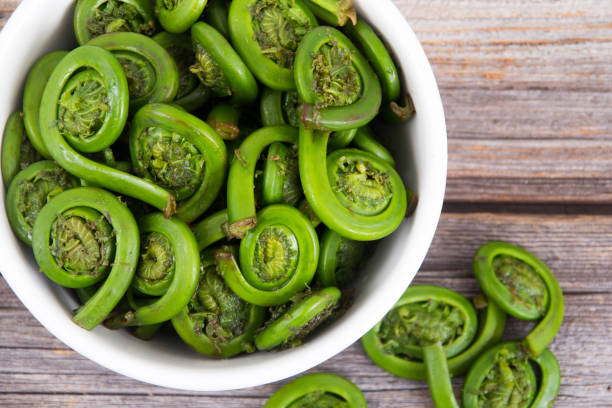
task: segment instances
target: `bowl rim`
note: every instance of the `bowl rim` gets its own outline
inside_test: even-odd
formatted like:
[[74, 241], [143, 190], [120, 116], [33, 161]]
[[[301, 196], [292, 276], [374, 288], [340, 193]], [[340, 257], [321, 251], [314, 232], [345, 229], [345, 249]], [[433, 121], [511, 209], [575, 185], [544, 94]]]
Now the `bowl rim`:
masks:
[[[366, 286], [362, 292], [363, 301], [353, 306], [342, 319], [336, 322], [323, 334], [294, 349], [278, 353], [255, 353], [266, 357], [251, 355], [229, 360], [189, 359], [185, 356], [167, 356], [151, 359], [140, 341], [128, 335], [121, 335], [122, 347], [115, 349], [104, 348], [110, 342], [116, 343], [117, 333], [99, 327], [88, 333], [69, 320], [71, 310], [58, 301], [66, 296], [61, 289], [55, 288], [32, 273], [23, 273], [23, 268], [30, 268], [23, 256], [18, 256], [20, 245], [12, 234], [0, 236], [0, 273], [23, 304], [45, 328], [66, 345], [87, 358], [113, 371], [144, 382], [165, 387], [191, 391], [223, 391], [257, 386], [285, 379], [303, 372], [325, 361], [346, 349], [382, 318], [412, 281], [424, 259], [433, 239], [441, 213], [446, 185], [447, 159], [447, 138], [444, 112], [439, 91], [431, 66], [417, 37], [392, 0], [378, 0], [375, 8], [366, 6], [368, 0], [355, 0], [355, 7], [386, 38], [393, 38], [396, 42], [387, 42], [396, 55], [406, 56], [398, 60], [404, 81], [417, 106], [418, 119], [409, 125], [426, 134], [412, 142], [422, 145], [432, 154], [426, 158], [413, 157], [429, 183], [419, 183], [418, 188], [420, 201], [414, 216], [400, 227], [417, 230], [419, 234], [409, 234], [405, 243], [401, 255], [388, 273], [394, 278], [376, 279], [376, 291]], [[40, 11], [51, 3], [44, 0], [23, 0], [11, 16], [0, 34], [0, 59], [10, 54], [11, 44], [21, 44], [22, 27], [27, 27], [31, 16], [45, 16]], [[6, 215], [3, 211], [0, 215], [0, 231], [11, 231]], [[0, 99], [0, 127], [4, 127], [5, 120], [10, 112], [2, 112], [3, 101]], [[58, 302], [49, 304], [39, 300], [51, 296], [57, 297]], [[74, 0], [62, 0], [66, 8]], [[3, 206], [5, 192], [0, 191]], [[6, 69], [0, 66], [0, 74]], [[68, 9], [62, 9], [65, 15]]]

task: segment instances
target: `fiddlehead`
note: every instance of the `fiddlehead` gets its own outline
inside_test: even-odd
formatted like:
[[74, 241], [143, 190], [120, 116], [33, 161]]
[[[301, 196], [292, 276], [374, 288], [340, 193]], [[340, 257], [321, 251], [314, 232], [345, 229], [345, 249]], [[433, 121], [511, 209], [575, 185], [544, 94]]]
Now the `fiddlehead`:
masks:
[[199, 353], [214, 357], [229, 357], [244, 352], [250, 352], [255, 351], [252, 343], [255, 331], [263, 324], [264, 316], [264, 309], [246, 302], [236, 295], [225, 283], [221, 277], [217, 274], [213, 250], [204, 250], [201, 256], [201, 269], [198, 287], [194, 295], [185, 308], [176, 316], [172, 320], [173, 326], [182, 339]]
[[269, 350], [277, 347], [281, 349], [295, 347], [301, 344], [303, 340], [307, 336], [319, 326], [330, 318], [337, 307], [341, 297], [341, 293], [336, 287], [328, 287], [319, 291], [307, 294], [297, 294], [292, 301], [290, 306], [282, 305], [283, 313], [274, 313], [279, 316], [268, 324], [255, 338], [255, 344], [258, 350]]
[[334, 374], [324, 373], [317, 373], [303, 376], [288, 383], [275, 392], [266, 403], [263, 408], [308, 408], [312, 407], [341, 408], [366, 408], [367, 404], [365, 398], [359, 388], [346, 378]]
[[377, 141], [372, 131], [369, 127], [363, 127], [358, 129], [352, 142], [354, 146], [361, 150], [368, 152], [376, 156], [380, 159], [386, 162], [393, 167], [395, 167], [395, 161], [392, 155], [381, 143]]
[[229, 28], [233, 44], [253, 73], [263, 84], [272, 89], [289, 91], [295, 89], [293, 74], [294, 61], [297, 48], [305, 35], [313, 28], [317, 26], [316, 18], [301, 0], [236, 0], [231, 3], [229, 14]]
[[[117, 316], [113, 316], [105, 321], [105, 325], [110, 328], [116, 328], [128, 326], [138, 326], [156, 324], [169, 320], [180, 312], [187, 304], [196, 290], [199, 275], [200, 263], [195, 237], [187, 225], [177, 218], [166, 219], [162, 213], [154, 213], [139, 219], [139, 228], [141, 233], [146, 235], [140, 261], [137, 268], [138, 274], [134, 285], [138, 290], [145, 289], [145, 293], [153, 295], [161, 293], [160, 297], [143, 305], [132, 304], [130, 310]], [[141, 281], [156, 277], [153, 275], [162, 275], [157, 285]], [[164, 267], [171, 280], [167, 283], [164, 274]]]
[[130, 149], [133, 165], [138, 174], [172, 192], [180, 202], [176, 212], [177, 216], [187, 222], [191, 222], [204, 213], [217, 197], [225, 179], [227, 164], [227, 152], [222, 139], [204, 122], [189, 114], [169, 105], [152, 104], [144, 107], [135, 115], [130, 132]]
[[36, 260], [43, 272], [53, 281], [63, 286], [74, 288], [90, 286], [103, 279], [109, 268], [108, 275], [96, 294], [77, 310], [73, 320], [85, 329], [91, 330], [105, 318], [117, 304], [128, 288], [136, 267], [139, 250], [139, 238], [138, 227], [132, 215], [125, 205], [112, 194], [101, 189], [86, 187], [80, 187], [64, 191], [46, 204], [40, 212], [34, 225], [32, 243]]
[[18, 172], [25, 169], [32, 164], [43, 159], [29, 141], [24, 127], [23, 116], [22, 112], [16, 112], [9, 116], [4, 131], [2, 141], [2, 150], [1, 163], [2, 175], [5, 186], [8, 186]]
[[260, 109], [261, 119], [264, 126], [268, 126], [289, 125], [293, 127], [299, 128], [301, 123], [300, 115], [298, 111], [301, 106], [297, 92], [292, 91], [286, 92], [265, 88], [261, 97], [261, 104]]
[[300, 129], [299, 156], [300, 176], [306, 197], [313, 210], [326, 226], [341, 235], [354, 240], [365, 241], [377, 240], [390, 234], [399, 226], [406, 213], [408, 198], [412, 199], [413, 193], [407, 193], [401, 178], [390, 165], [371, 154], [354, 149], [343, 149], [326, 156], [329, 133], [317, 132]]
[[[560, 368], [555, 356], [546, 348], [538, 358], [529, 358], [518, 342], [507, 342], [490, 349], [479, 357], [470, 370], [466, 378], [463, 388], [463, 405], [467, 408], [500, 408], [504, 407], [545, 408], [551, 407], [559, 391], [560, 385]], [[536, 382], [536, 376], [530, 362], [534, 363], [540, 370], [540, 380]]]
[[255, 101], [258, 91], [257, 82], [245, 64], [227, 40], [213, 27], [203, 22], [197, 22], [191, 29], [191, 35], [196, 55], [196, 62], [191, 68], [191, 72], [198, 76], [203, 84], [219, 97], [232, 96], [231, 101], [237, 104], [249, 104]]
[[264, 165], [262, 185], [262, 200], [264, 206], [279, 203], [285, 204], [293, 206], [302, 198], [303, 194], [299, 178], [297, 149], [282, 143], [277, 142], [269, 146], [267, 159]]
[[[166, 212], [169, 216], [174, 212], [175, 198], [165, 190], [145, 180], [96, 162], [79, 153], [91, 153], [103, 150], [113, 144], [122, 133], [127, 119], [129, 98], [127, 81], [121, 65], [111, 53], [99, 47], [83, 46], [72, 51], [61, 60], [51, 75], [42, 97], [40, 109], [40, 127], [42, 139], [52, 157], [65, 170], [93, 185], [100, 186], [119, 193], [136, 198]], [[103, 122], [99, 127], [95, 136], [84, 140], [79, 137], [65, 138], [61, 128], [66, 128], [60, 122], [58, 106], [62, 98], [66, 98], [65, 92], [67, 84], [72, 83], [72, 90], [81, 86], [70, 79], [75, 76], [100, 85], [97, 91], [105, 95], [103, 99], [108, 108], [104, 113]], [[84, 102], [75, 105], [78, 111], [88, 104]], [[96, 71], [99, 78], [91, 73], [78, 75], [88, 71]]]
[[525, 347], [531, 356], [537, 357], [546, 349], [557, 333], [562, 322], [564, 310], [563, 294], [558, 282], [554, 276], [541, 260], [525, 250], [510, 244], [499, 242], [491, 242], [479, 248], [474, 256], [473, 266], [476, 277], [480, 285], [491, 301], [496, 302], [506, 313], [523, 320], [540, 320], [537, 326], [526, 337], [523, 341]]
[[163, 28], [168, 32], [176, 34], [186, 32], [199, 18], [206, 6], [208, 0], [156, 0], [156, 13]]
[[477, 317], [473, 307], [462, 295], [444, 288], [431, 286], [410, 286], [394, 307], [363, 339], [364, 349], [381, 368], [397, 370], [403, 364], [393, 357], [400, 357], [407, 360], [414, 359], [423, 359], [426, 375], [434, 401], [438, 407], [458, 407], [454, 397], [450, 383], [450, 374], [447, 360], [459, 355], [467, 350], [477, 334]]
[[213, 107], [205, 121], [225, 140], [236, 140], [241, 136], [240, 133], [239, 122], [241, 114], [241, 111], [232, 105], [225, 103], [219, 103]]
[[304, 127], [332, 131], [352, 129], [366, 125], [376, 116], [381, 105], [382, 95], [379, 80], [365, 58], [344, 34], [334, 28], [321, 26], [314, 29], [305, 36], [297, 51], [296, 60], [295, 80], [300, 97], [304, 102], [302, 109], [302, 120]]
[[200, 83], [197, 77], [190, 71], [190, 67], [195, 63], [195, 59], [189, 35], [185, 34], [172, 34], [165, 32], [161, 32], [153, 37], [153, 40], [162, 46], [174, 60], [176, 64], [179, 76], [179, 83], [177, 92], [174, 103], [182, 107], [188, 111], [194, 111], [203, 106], [211, 98], [211, 93], [207, 87]]
[[234, 249], [226, 247], [216, 253], [218, 270], [230, 288], [243, 299], [251, 303], [262, 306], [278, 305], [286, 302], [295, 294], [305, 289], [314, 276], [319, 254], [319, 244], [316, 232], [310, 221], [298, 210], [292, 207], [277, 204], [266, 207], [257, 214], [258, 225], [249, 231], [240, 243], [240, 263], [238, 264]]
[[[495, 303], [487, 302], [485, 298], [478, 297], [473, 301], [479, 313], [478, 334], [469, 347], [454, 357], [447, 360], [450, 377], [456, 377], [462, 375], [468, 370], [475, 359], [485, 350], [498, 343], [502, 336], [506, 320], [506, 315]], [[380, 322], [362, 338], [362, 343], [367, 354], [375, 363], [385, 370], [397, 376], [414, 380], [425, 381], [427, 377], [425, 364], [421, 361], [402, 354], [391, 353], [384, 346], [378, 334], [380, 329]]]
[[143, 35], [134, 33], [112, 33], [101, 36], [89, 41], [88, 45], [93, 45], [104, 48], [112, 52], [123, 68], [127, 80], [130, 99], [130, 110], [132, 114], [141, 107], [149, 103], [164, 103], [174, 101], [179, 88], [179, 75], [176, 63], [164, 48], [152, 39]]
[[273, 143], [280, 142], [297, 144], [297, 130], [288, 126], [275, 126], [273, 127], [265, 127], [249, 135], [235, 152], [235, 157], [230, 166], [227, 191], [228, 196], [229, 235], [236, 238], [242, 238], [247, 231], [257, 224], [254, 188], [255, 170], [257, 162], [264, 149]]
[[305, 3], [319, 19], [331, 25], [338, 26], [352, 25], [346, 23], [350, 20], [354, 24], [358, 23], [356, 10], [353, 7], [353, 0], [305, 0]]
[[223, 240], [226, 236], [224, 227], [227, 225], [228, 219], [227, 210], [225, 209], [212, 214], [196, 224], [192, 225], [192, 230], [197, 242], [199, 251], [201, 251], [218, 241]]
[[32, 229], [41, 210], [47, 202], [65, 190], [78, 186], [78, 181], [52, 161], [39, 161], [16, 174], [9, 186], [6, 198], [6, 209], [8, 218], [12, 228], [19, 239], [28, 245], [32, 245]]
[[228, 2], [225, 0], [209, 0], [207, 4], [206, 12], [204, 14], [204, 21], [215, 28], [218, 31], [226, 38], [230, 38], [229, 26], [228, 22], [229, 6]]
[[30, 141], [36, 150], [45, 158], [50, 159], [51, 157], [46, 147], [42, 138], [39, 123], [39, 115], [42, 97], [44, 89], [54, 69], [57, 65], [66, 55], [68, 51], [54, 51], [44, 56], [33, 66], [28, 75], [25, 85], [23, 99], [24, 125]]
[[317, 272], [317, 276], [319, 280], [324, 287], [333, 286], [344, 288], [351, 285], [358, 273], [360, 265], [366, 254], [366, 244], [363, 242], [350, 240], [339, 235], [331, 230], [326, 230], [323, 234], [321, 240], [321, 250]]
[[134, 32], [149, 36], [153, 35], [156, 31], [156, 26], [154, 12], [152, 5], [148, 0], [79, 0], [76, 6], [74, 16], [74, 29], [77, 40], [80, 45], [87, 43], [91, 39], [104, 34], [116, 32]]

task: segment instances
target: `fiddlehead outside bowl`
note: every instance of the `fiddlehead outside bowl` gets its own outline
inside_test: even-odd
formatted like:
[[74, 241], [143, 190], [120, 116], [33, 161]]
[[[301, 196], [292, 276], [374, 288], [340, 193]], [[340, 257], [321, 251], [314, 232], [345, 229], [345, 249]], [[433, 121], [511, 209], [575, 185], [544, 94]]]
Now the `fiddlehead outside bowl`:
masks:
[[275, 348], [289, 348], [297, 346], [315, 329], [330, 318], [338, 306], [341, 296], [341, 291], [334, 287], [328, 287], [315, 292], [296, 295], [290, 305], [280, 305], [281, 311], [273, 313], [274, 318], [255, 338], [255, 344], [258, 350], [269, 350]]
[[9, 186], [6, 198], [6, 210], [9, 221], [14, 232], [20, 240], [29, 245], [32, 245], [32, 229], [41, 210], [47, 202], [65, 190], [76, 187], [79, 183], [76, 179], [52, 161], [39, 161], [16, 174]]
[[395, 170], [388, 164], [372, 154], [354, 149], [343, 149], [326, 156], [329, 133], [301, 129], [299, 133], [299, 161], [301, 182], [307, 199], [313, 210], [326, 226], [341, 235], [354, 240], [369, 241], [380, 239], [395, 231], [404, 218], [408, 207], [407, 203], [415, 198], [412, 192], [407, 192], [402, 180]]
[[304, 102], [301, 116], [304, 127], [332, 131], [352, 129], [366, 125], [377, 115], [382, 101], [381, 86], [376, 74], [365, 58], [346, 36], [334, 28], [321, 26], [314, 29], [306, 35], [297, 50], [296, 59], [295, 81], [299, 95]]
[[199, 18], [206, 6], [208, 0], [156, 0], [156, 5], [155, 10], [161, 24], [167, 32], [178, 34], [187, 31]]
[[170, 105], [151, 104], [142, 108], [134, 117], [130, 131], [130, 150], [133, 166], [139, 174], [170, 191], [181, 201], [176, 211], [177, 216], [187, 222], [191, 222], [204, 213], [216, 198], [224, 182], [227, 168], [227, 152], [223, 140], [204, 122], [192, 115]]
[[130, 110], [132, 114], [141, 107], [148, 103], [166, 103], [175, 100], [179, 87], [179, 74], [176, 64], [165, 48], [152, 39], [141, 34], [120, 32], [102, 35], [91, 40], [87, 44], [104, 48], [112, 52], [123, 68], [127, 80], [130, 99]]
[[301, 0], [233, 0], [230, 6], [229, 15], [229, 24], [231, 39], [238, 52], [256, 77], [269, 88], [284, 91], [295, 90], [293, 74], [295, 54], [301, 39], [314, 27], [318, 25], [315, 17]]
[[193, 297], [182, 311], [172, 319], [173, 326], [182, 339], [198, 352], [213, 357], [229, 357], [244, 352], [251, 352], [255, 350], [252, 342], [255, 331], [263, 324], [264, 316], [264, 309], [246, 302], [235, 294], [226, 284], [216, 271], [216, 265], [214, 251], [209, 249], [202, 252], [199, 284]]
[[255, 199], [255, 173], [257, 161], [265, 148], [274, 143], [280, 142], [292, 144], [296, 144], [298, 139], [298, 131], [290, 126], [274, 126], [272, 127], [265, 127], [249, 135], [235, 152], [235, 156], [230, 166], [227, 187], [229, 225], [228, 230], [229, 235], [236, 238], [242, 238], [248, 230], [254, 227], [257, 223]]
[[[52, 157], [59, 165], [70, 173], [92, 184], [138, 199], [154, 206], [170, 215], [174, 212], [175, 198], [165, 190], [145, 180], [96, 162], [79, 153], [91, 153], [105, 149], [114, 143], [121, 134], [127, 120], [129, 95], [127, 81], [121, 65], [111, 53], [99, 47], [83, 46], [72, 51], [58, 63], [50, 77], [42, 97], [40, 112], [40, 126], [42, 139]], [[97, 86], [97, 93], [106, 95], [102, 100], [107, 107], [104, 116], [104, 121], [94, 136], [84, 140], [78, 137], [65, 138], [63, 129], [67, 128], [60, 123], [58, 106], [62, 98], [74, 100], [64, 107], [74, 106], [77, 114], [87, 112], [88, 101], [79, 102], [78, 96], [85, 98], [89, 94], [79, 91], [80, 88], [88, 89], [91, 84]], [[64, 91], [74, 75], [91, 70], [98, 72], [99, 79], [92, 73], [79, 77], [86, 80], [83, 84], [73, 84], [76, 91], [70, 95], [64, 95]]]
[[323, 373], [315, 373], [298, 378], [285, 385], [275, 392], [266, 403], [263, 408], [288, 408], [311, 407], [342, 408], [367, 408], [366, 400], [361, 391], [355, 384], [345, 378], [335, 374]]
[[[462, 391], [464, 408], [548, 408], [552, 406], [560, 388], [560, 368], [555, 356], [546, 348], [538, 358], [529, 358], [518, 342], [507, 342], [490, 349], [479, 357], [468, 373]], [[536, 376], [530, 362], [534, 363], [539, 370], [539, 381], [536, 381]]]
[[57, 64], [67, 55], [68, 51], [54, 51], [40, 58], [32, 68], [29, 73], [25, 85], [23, 99], [24, 125], [29, 138], [32, 144], [39, 153], [45, 158], [50, 159], [51, 157], [42, 139], [39, 123], [39, 113], [43, 92], [48, 80]]
[[[143, 305], [131, 305], [131, 310], [105, 320], [105, 325], [110, 328], [116, 328], [128, 326], [139, 326], [155, 324], [169, 320], [180, 312], [187, 304], [196, 290], [199, 275], [200, 263], [196, 240], [192, 232], [186, 223], [175, 217], [168, 219], [161, 213], [153, 213], [141, 218], [138, 223], [141, 234], [146, 234], [137, 269], [136, 280], [150, 279], [160, 275], [159, 269], [167, 268], [170, 279], [169, 283], [165, 283], [164, 275], [159, 281], [161, 287], [153, 287], [153, 291], [146, 282], [132, 284], [138, 289], [144, 287], [146, 294], [154, 294], [162, 292], [160, 298], [150, 299]], [[162, 265], [154, 265], [161, 260]], [[166, 286], [165, 290], [161, 289]]]
[[[40, 212], [34, 225], [32, 242], [36, 260], [43, 272], [53, 281], [63, 286], [74, 288], [91, 286], [105, 277], [101, 274], [110, 266], [107, 278], [93, 297], [77, 310], [73, 320], [85, 329], [91, 330], [105, 318], [117, 304], [130, 285], [138, 260], [140, 239], [137, 224], [128, 208], [112, 194], [104, 190], [87, 187], [80, 187], [64, 191], [46, 204]], [[114, 255], [112, 262], [108, 262], [110, 240], [114, 241]], [[112, 226], [112, 231], [108, 230], [108, 225]]]
[[[469, 347], [454, 357], [450, 358], [447, 363], [450, 376], [455, 377], [462, 375], [467, 371], [475, 359], [485, 350], [493, 345], [498, 343], [502, 336], [506, 320], [506, 314], [494, 302], [473, 302], [480, 307], [478, 329], [478, 334]], [[380, 323], [362, 338], [363, 347], [370, 358], [383, 369], [397, 376], [414, 380], [425, 381], [427, 377], [425, 364], [421, 361], [402, 354], [390, 353], [379, 337]]]
[[394, 369], [400, 368], [402, 364], [390, 356], [399, 356], [406, 359], [423, 359], [426, 376], [434, 402], [437, 407], [458, 407], [451, 387], [448, 360], [467, 350], [477, 334], [477, 317], [473, 306], [461, 295], [445, 288], [433, 286], [410, 286], [394, 307], [362, 340], [366, 352], [385, 370], [387, 365]]
[[562, 322], [564, 311], [563, 293], [556, 278], [539, 258], [519, 247], [503, 242], [490, 242], [477, 250], [474, 256], [473, 266], [476, 277], [480, 285], [491, 301], [495, 301], [506, 313], [523, 320], [540, 320], [538, 324], [523, 340], [525, 347], [532, 356], [536, 357], [545, 350], [556, 335]]
[[198, 79], [189, 69], [195, 62], [195, 58], [189, 34], [171, 34], [167, 32], [161, 32], [153, 37], [153, 40], [162, 46], [174, 60], [176, 64], [179, 76], [179, 84], [176, 96], [173, 103], [178, 105], [191, 112], [196, 110], [204, 105], [211, 98], [211, 93]]
[[219, 97], [231, 96], [231, 101], [236, 104], [249, 104], [255, 101], [258, 93], [258, 86], [255, 79], [243, 61], [226, 38], [213, 27], [203, 22], [198, 22], [191, 27], [191, 35], [196, 55], [196, 63], [191, 67], [191, 71], [197, 76], [203, 84]]
[[315, 274], [319, 253], [319, 244], [316, 232], [310, 221], [298, 209], [284, 205], [279, 204], [266, 207], [257, 214], [258, 225], [249, 231], [240, 243], [240, 263], [238, 264], [235, 252], [229, 247], [217, 252], [216, 257], [219, 270], [228, 285], [238, 296], [251, 303], [262, 306], [278, 305], [286, 302], [295, 294], [305, 289]]
[[1, 166], [4, 185], [8, 186], [18, 172], [26, 168], [36, 162], [42, 160], [41, 156], [30, 142], [27, 135], [24, 125], [22, 112], [15, 112], [8, 118], [5, 128], [2, 140], [2, 147]]
[[104, 34], [115, 32], [133, 32], [151, 36], [156, 32], [156, 27], [154, 11], [150, 1], [146, 0], [79, 0], [76, 6], [74, 16], [74, 29], [77, 40], [80, 45], [87, 43], [91, 39]]

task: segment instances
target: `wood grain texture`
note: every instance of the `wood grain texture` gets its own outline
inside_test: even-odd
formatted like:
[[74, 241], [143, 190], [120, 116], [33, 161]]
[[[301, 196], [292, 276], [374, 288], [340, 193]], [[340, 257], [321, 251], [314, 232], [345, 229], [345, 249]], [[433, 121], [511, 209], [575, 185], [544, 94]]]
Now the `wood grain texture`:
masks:
[[[556, 407], [607, 407], [612, 396], [612, 349], [608, 343], [612, 324], [612, 285], [608, 279], [612, 242], [612, 216], [559, 215], [553, 216], [480, 213], [470, 214], [448, 213], [443, 215], [429, 254], [414, 283], [443, 285], [469, 296], [475, 295], [479, 289], [471, 271], [471, 255], [485, 241], [501, 239], [523, 245], [543, 259], [557, 276], [566, 296], [566, 316], [560, 332], [551, 348], [562, 363], [563, 383]], [[0, 406], [7, 402], [35, 406], [42, 401], [51, 405], [86, 406], [90, 404], [109, 406], [196, 406], [259, 407], [281, 384], [276, 384], [225, 393], [192, 393], [150, 386], [113, 373], [69, 350], [37, 323], [18, 301], [4, 282], [0, 280], [0, 362]], [[363, 390], [371, 407], [427, 407], [431, 405], [426, 384], [401, 379], [383, 372], [366, 357], [358, 343], [313, 370], [338, 373], [352, 379]], [[506, 338], [520, 338], [529, 328], [525, 323], [511, 319]], [[458, 391], [462, 380], [456, 380], [455, 385]]]

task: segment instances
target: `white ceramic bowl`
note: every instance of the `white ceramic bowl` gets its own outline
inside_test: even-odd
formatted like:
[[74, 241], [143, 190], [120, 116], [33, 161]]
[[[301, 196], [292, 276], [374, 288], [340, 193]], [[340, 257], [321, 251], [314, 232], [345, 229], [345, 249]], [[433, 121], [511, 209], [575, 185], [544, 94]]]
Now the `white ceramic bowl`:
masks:
[[[37, 268], [30, 249], [19, 243], [11, 231], [4, 209], [4, 190], [0, 189], [2, 208], [0, 212], [0, 271], [14, 292], [41, 324], [69, 347], [101, 365], [124, 375], [146, 382], [167, 387], [197, 391], [219, 391], [255, 386], [284, 379], [313, 367], [337, 354], [356, 341], [386, 313], [411, 282], [422, 262], [431, 243], [440, 215], [446, 182], [447, 145], [444, 115], [439, 92], [430, 65], [415, 35], [391, 0], [354, 0], [360, 16], [376, 27], [393, 51], [417, 110], [417, 116], [403, 127], [390, 129], [399, 171], [405, 181], [419, 195], [419, 204], [415, 213], [391, 236], [384, 240], [368, 263], [358, 285], [354, 304], [345, 315], [297, 348], [281, 352], [262, 352], [226, 360], [211, 360], [192, 351], [178, 338], [162, 338], [149, 342], [140, 341], [124, 331], [111, 331], [99, 326], [90, 333], [71, 322], [72, 310], [77, 306], [67, 291], [52, 283]], [[41, 56], [52, 50], [73, 48], [75, 44], [72, 21], [74, 0], [23, 0], [0, 34], [0, 75], [3, 85], [0, 95], [0, 131], [12, 111], [20, 110], [24, 82], [29, 69]]]

